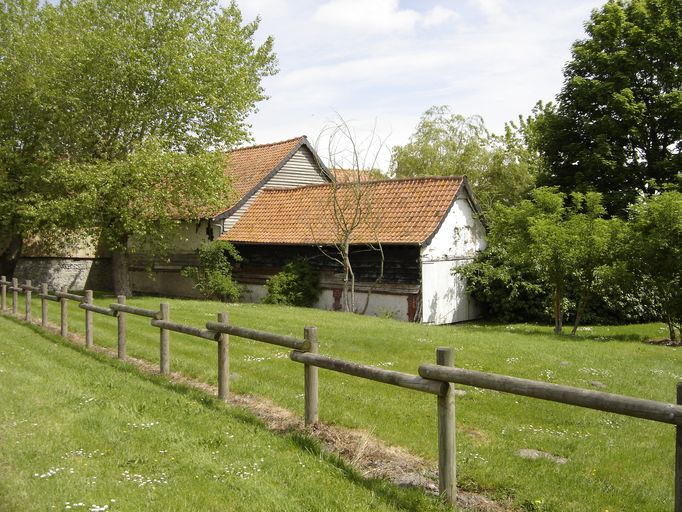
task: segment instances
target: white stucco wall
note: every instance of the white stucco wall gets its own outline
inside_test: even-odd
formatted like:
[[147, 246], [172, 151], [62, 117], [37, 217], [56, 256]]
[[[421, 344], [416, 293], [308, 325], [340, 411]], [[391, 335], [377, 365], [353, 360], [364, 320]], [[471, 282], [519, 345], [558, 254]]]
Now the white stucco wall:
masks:
[[[400, 320], [408, 320], [408, 299], [406, 295], [375, 293], [371, 295], [366, 314], [372, 316], [389, 317]], [[241, 302], [252, 303], [258, 303], [265, 297], [267, 290], [264, 285], [252, 284], [244, 284], [244, 292], [240, 299]], [[318, 300], [314, 307], [318, 309], [327, 310], [334, 310], [334, 298], [333, 291], [328, 289], [323, 289], [320, 293]], [[363, 292], [356, 292], [356, 302], [359, 307], [364, 307], [367, 294]]]
[[470, 262], [477, 252], [485, 248], [485, 229], [478, 219], [467, 198], [466, 191], [462, 190], [434, 236], [421, 250], [422, 278], [422, 319], [423, 323], [445, 324], [470, 320], [478, 317], [478, 310], [474, 302], [465, 292], [465, 281], [458, 276], [452, 274], [452, 270], [456, 267]]

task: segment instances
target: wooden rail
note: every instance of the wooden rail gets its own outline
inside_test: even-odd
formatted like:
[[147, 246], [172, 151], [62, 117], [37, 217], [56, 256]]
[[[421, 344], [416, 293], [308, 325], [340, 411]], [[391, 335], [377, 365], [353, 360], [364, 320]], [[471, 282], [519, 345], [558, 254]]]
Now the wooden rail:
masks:
[[365, 365], [317, 354], [294, 351], [290, 355], [290, 359], [294, 361], [341, 373], [396, 386], [437, 395], [442, 394], [447, 385], [437, 381], [425, 379], [416, 375]]
[[495, 390], [508, 393], [573, 405], [591, 409], [620, 414], [659, 422], [682, 425], [682, 406], [638, 398], [531, 380], [459, 368], [450, 368], [428, 364], [424, 364], [419, 367], [419, 374], [425, 378]]
[[304, 365], [304, 415], [306, 427], [315, 424], [319, 419], [318, 368], [324, 369], [434, 395], [437, 399], [439, 474], [439, 492], [447, 501], [454, 504], [456, 500], [456, 470], [455, 403], [454, 384], [474, 386], [519, 395], [676, 425], [675, 458], [675, 512], [682, 512], [682, 383], [677, 384], [677, 404], [672, 404], [489, 373], [454, 367], [454, 351], [449, 347], [438, 348], [436, 352], [436, 364], [421, 364], [416, 375], [355, 363], [318, 354], [319, 345], [316, 327], [305, 327], [303, 339], [233, 325], [229, 323], [227, 313], [218, 313], [216, 322], [206, 322], [206, 329], [172, 322], [168, 303], [161, 303], [158, 311], [126, 305], [126, 297], [118, 296], [117, 302], [105, 307], [92, 304], [92, 291], [87, 290], [84, 296], [71, 293], [65, 288], [50, 295], [46, 283], [37, 288], [28, 281], [21, 286], [15, 277], [10, 281], [0, 276], [0, 311], [7, 311], [7, 290], [12, 291], [12, 313], [18, 317], [18, 294], [23, 291], [26, 296], [25, 320], [31, 321], [31, 292], [36, 291], [41, 299], [41, 325], [47, 326], [47, 301], [60, 301], [61, 313], [60, 334], [68, 337], [68, 300], [76, 301], [86, 314], [86, 347], [94, 345], [92, 313], [118, 317], [118, 359], [126, 359], [126, 316], [130, 314], [150, 318], [150, 325], [159, 329], [159, 370], [161, 374], [170, 374], [170, 331], [217, 342], [218, 378], [218, 397], [227, 401], [229, 394], [229, 335], [293, 349], [289, 359]]

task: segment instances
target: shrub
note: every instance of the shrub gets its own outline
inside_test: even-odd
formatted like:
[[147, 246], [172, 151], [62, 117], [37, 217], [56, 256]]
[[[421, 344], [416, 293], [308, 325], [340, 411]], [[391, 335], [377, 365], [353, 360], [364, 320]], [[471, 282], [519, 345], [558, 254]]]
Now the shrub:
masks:
[[238, 299], [242, 290], [232, 277], [233, 262], [241, 262], [242, 258], [231, 243], [224, 241], [218, 240], [202, 244], [199, 250], [199, 267], [188, 267], [182, 270], [182, 275], [195, 280], [195, 287], [207, 298], [216, 297], [223, 301], [233, 301]]
[[269, 304], [280, 304], [310, 307], [317, 301], [319, 294], [319, 275], [305, 259], [300, 258], [285, 264], [281, 271], [273, 276], [266, 282], [267, 294], [263, 302]]

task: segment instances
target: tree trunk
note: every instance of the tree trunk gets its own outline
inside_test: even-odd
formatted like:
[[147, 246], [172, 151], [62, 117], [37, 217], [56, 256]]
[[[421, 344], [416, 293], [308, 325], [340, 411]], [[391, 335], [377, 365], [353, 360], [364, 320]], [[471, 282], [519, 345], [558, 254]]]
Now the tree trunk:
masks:
[[553, 295], [554, 317], [555, 322], [554, 333], [557, 334], [561, 334], [562, 330], [562, 295], [561, 291], [559, 287], [555, 287]]
[[575, 336], [579, 325], [587, 305], [587, 295], [582, 295], [579, 301], [574, 322], [573, 328], [571, 332], [571, 336]]
[[20, 235], [13, 235], [11, 238], [4, 251], [0, 256], [0, 274], [10, 277], [14, 275], [15, 270], [23, 245], [23, 237]]
[[667, 326], [668, 324], [669, 334], [669, 339], [674, 342], [677, 341], [676, 338], [675, 326], [673, 320], [668, 316], [666, 320]]
[[132, 297], [132, 292], [128, 267], [129, 266], [128, 255], [128, 251], [126, 245], [122, 248], [117, 249], [112, 252], [112, 265], [114, 290], [116, 295], [124, 295], [127, 297]]

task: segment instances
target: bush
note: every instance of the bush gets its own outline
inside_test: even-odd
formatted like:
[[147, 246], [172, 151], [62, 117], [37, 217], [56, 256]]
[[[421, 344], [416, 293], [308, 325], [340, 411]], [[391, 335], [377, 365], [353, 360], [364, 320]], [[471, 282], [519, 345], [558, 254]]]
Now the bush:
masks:
[[265, 283], [268, 291], [262, 303], [271, 304], [279, 304], [309, 307], [315, 304], [318, 298], [320, 290], [319, 285], [319, 273], [313, 269], [309, 262], [303, 259], [298, 259], [286, 263], [281, 271], [273, 276]]
[[490, 246], [486, 250], [478, 254], [474, 262], [456, 269], [454, 272], [467, 280], [467, 292], [481, 305], [485, 317], [489, 319], [504, 322], [535, 321], [546, 321], [552, 318], [552, 313], [547, 310], [547, 305], [551, 300], [545, 284], [532, 270], [511, 264], [507, 255], [503, 249]]
[[231, 243], [224, 241], [219, 240], [202, 244], [199, 250], [199, 267], [186, 267], [180, 274], [195, 281], [195, 287], [207, 298], [217, 297], [222, 301], [233, 301], [238, 299], [241, 294], [241, 289], [232, 277], [233, 262], [241, 262], [242, 258]]

